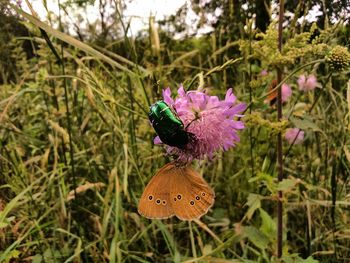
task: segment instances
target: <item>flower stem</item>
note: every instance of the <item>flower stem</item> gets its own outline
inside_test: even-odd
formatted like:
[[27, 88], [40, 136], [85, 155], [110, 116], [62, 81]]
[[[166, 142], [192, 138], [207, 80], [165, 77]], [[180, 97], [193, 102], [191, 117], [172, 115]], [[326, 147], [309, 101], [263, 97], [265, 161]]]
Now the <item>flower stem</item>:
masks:
[[[254, 177], [254, 158], [253, 145], [254, 141], [253, 134], [253, 128], [252, 126], [249, 130], [250, 147], [251, 171], [251, 176]], [[245, 83], [249, 85], [249, 100], [250, 104], [249, 109], [249, 114], [252, 114], [252, 104], [253, 98], [252, 94], [253, 94], [252, 90], [252, 86], [250, 84], [252, 80], [252, 63], [247, 63], [249, 66], [248, 71], [248, 73], [249, 83]], [[247, 57], [247, 54], [246, 57], [247, 62], [248, 62], [248, 56], [249, 56], [251, 56], [252, 50], [252, 23], [251, 21], [248, 23], [249, 27], [249, 52]]]
[[[283, 228], [283, 210], [282, 199], [283, 195], [282, 191], [278, 191], [277, 215], [277, 258], [281, 258], [282, 254], [282, 250], [283, 242], [282, 244]], [[277, 152], [278, 174], [278, 180], [279, 182], [283, 180], [283, 159], [282, 138], [282, 134], [280, 131], [277, 138]], [[282, 31], [283, 27], [284, 5], [284, 0], [280, 0], [279, 5], [279, 12], [278, 35], [278, 47], [280, 53], [282, 50]], [[282, 117], [282, 99], [281, 84], [278, 88], [277, 103], [277, 121], [281, 121]], [[282, 81], [282, 68], [279, 67], [277, 70], [277, 81], [280, 85]]]

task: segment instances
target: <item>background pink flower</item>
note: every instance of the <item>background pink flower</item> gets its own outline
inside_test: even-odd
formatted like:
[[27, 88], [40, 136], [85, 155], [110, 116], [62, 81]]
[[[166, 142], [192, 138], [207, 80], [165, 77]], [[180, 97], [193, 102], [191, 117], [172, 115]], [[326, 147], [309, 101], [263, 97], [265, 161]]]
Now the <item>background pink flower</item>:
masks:
[[318, 84], [317, 80], [315, 76], [311, 74], [312, 75], [307, 76], [303, 75], [299, 76], [298, 80], [297, 81], [299, 88], [299, 90], [306, 91], [310, 91], [315, 89], [318, 85]]
[[[220, 149], [227, 150], [234, 146], [240, 139], [236, 131], [243, 129], [244, 125], [242, 121], [234, 120], [234, 117], [242, 117], [241, 113], [246, 109], [246, 104], [236, 103], [236, 98], [233, 94], [231, 88], [227, 91], [225, 99], [221, 100], [216, 96], [208, 96], [205, 92], [197, 91], [190, 91], [186, 92], [182, 86], [178, 90], [178, 96], [175, 100], [171, 98], [171, 93], [170, 88], [163, 90], [164, 101], [175, 110], [187, 129], [186, 130], [194, 135], [186, 147], [182, 149], [166, 145], [166, 150], [169, 155], [176, 155], [180, 161], [187, 162], [193, 159], [202, 159], [206, 156], [212, 159], [214, 152]], [[156, 137], [155, 142], [160, 142], [159, 137]]]
[[293, 144], [294, 141], [294, 144], [300, 144], [304, 139], [304, 131], [303, 131], [298, 128], [288, 128], [285, 133], [285, 139], [287, 140], [289, 144]]
[[267, 76], [268, 75], [268, 71], [265, 69], [263, 69], [260, 73], [261, 76]]
[[282, 102], [287, 102], [291, 96], [292, 94], [292, 90], [290, 86], [288, 84], [284, 83], [284, 85], [283, 83], [281, 88], [282, 98]]

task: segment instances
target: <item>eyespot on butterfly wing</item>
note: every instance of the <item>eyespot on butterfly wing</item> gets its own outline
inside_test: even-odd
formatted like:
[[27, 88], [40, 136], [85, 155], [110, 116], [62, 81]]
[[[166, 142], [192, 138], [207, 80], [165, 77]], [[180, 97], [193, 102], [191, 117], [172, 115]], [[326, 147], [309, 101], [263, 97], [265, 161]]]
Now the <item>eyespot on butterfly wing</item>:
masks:
[[170, 203], [169, 194], [169, 188], [168, 186], [171, 179], [171, 173], [168, 172], [172, 169], [170, 163], [161, 168], [152, 178], [146, 187], [141, 197], [139, 202], [138, 209], [139, 214], [147, 218], [152, 219], [165, 219], [170, 217], [174, 215], [174, 213]]
[[207, 213], [209, 209], [214, 203], [215, 193], [204, 179], [193, 169], [189, 166], [177, 166], [175, 162], [171, 162], [162, 167], [151, 180], [145, 189], [141, 197], [138, 208], [138, 212], [143, 216], [150, 219], [163, 219], [168, 218], [174, 215], [183, 220], [191, 220], [196, 219]]
[[172, 184], [170, 190], [170, 200], [174, 213], [179, 219], [184, 220], [190, 220], [197, 219], [207, 213], [210, 208], [214, 203], [215, 193], [205, 180], [192, 168], [189, 166], [177, 168], [174, 174], [174, 179], [170, 181]]

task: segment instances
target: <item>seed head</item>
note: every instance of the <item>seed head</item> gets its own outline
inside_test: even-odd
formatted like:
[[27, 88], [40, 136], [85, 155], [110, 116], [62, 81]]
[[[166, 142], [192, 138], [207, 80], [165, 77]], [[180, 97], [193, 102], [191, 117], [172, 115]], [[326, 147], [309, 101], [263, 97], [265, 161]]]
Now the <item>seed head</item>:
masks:
[[342, 71], [346, 69], [349, 66], [350, 62], [350, 54], [347, 49], [346, 47], [341, 46], [337, 45], [339, 46], [334, 47], [331, 51], [327, 58], [327, 60], [333, 70], [338, 71]]

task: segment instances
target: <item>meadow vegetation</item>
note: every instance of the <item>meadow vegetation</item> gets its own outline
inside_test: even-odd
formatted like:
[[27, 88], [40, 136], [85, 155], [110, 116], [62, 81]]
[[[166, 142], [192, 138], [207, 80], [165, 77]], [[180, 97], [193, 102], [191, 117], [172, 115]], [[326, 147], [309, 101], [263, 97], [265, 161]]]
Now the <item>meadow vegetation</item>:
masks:
[[[58, 28], [44, 23], [16, 6], [10, 6], [2, 16], [17, 22], [18, 32], [1, 33], [0, 90], [0, 262], [276, 262], [276, 214], [277, 192], [283, 190], [283, 262], [350, 262], [350, 140], [349, 21], [298, 24], [294, 19], [284, 28], [282, 53], [278, 51], [277, 22], [272, 20], [264, 32], [255, 28], [253, 20], [247, 19], [240, 27], [240, 35], [232, 37], [222, 28], [204, 36], [175, 40], [169, 32], [163, 31], [150, 22], [149, 36], [127, 37], [128, 25], [117, 19], [121, 30], [119, 38], [81, 41], [67, 34], [63, 24]], [[242, 140], [232, 150], [218, 153], [213, 160], [195, 161], [194, 165], [215, 190], [216, 200], [211, 210], [199, 220], [188, 222], [173, 218], [165, 220], [147, 220], [137, 213], [138, 201], [146, 184], [160, 167], [171, 160], [162, 147], [153, 144], [155, 133], [147, 118], [149, 105], [162, 98], [162, 90], [169, 86], [174, 93], [182, 83], [186, 90], [204, 89], [223, 99], [228, 88], [232, 88], [239, 101], [249, 105], [242, 119], [247, 127], [239, 133]], [[283, 105], [283, 121], [277, 122], [276, 105], [266, 101], [278, 67], [283, 71], [283, 79], [292, 89], [292, 96]], [[284, 180], [278, 183], [276, 179], [276, 135], [296, 126], [306, 134], [300, 144], [293, 144], [283, 141]], [[297, 81], [301, 74], [316, 76], [318, 85], [311, 91], [300, 90]]]

